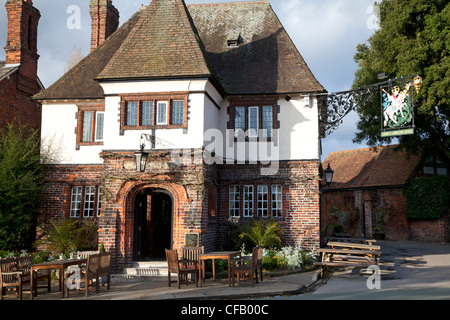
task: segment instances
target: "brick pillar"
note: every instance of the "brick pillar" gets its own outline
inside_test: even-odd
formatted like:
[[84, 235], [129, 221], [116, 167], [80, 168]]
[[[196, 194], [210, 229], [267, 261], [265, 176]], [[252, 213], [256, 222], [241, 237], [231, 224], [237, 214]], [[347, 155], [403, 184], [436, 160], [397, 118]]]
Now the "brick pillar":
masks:
[[373, 238], [373, 219], [372, 210], [373, 212], [372, 200], [369, 199], [365, 199], [364, 202], [365, 227], [365, 237], [368, 238]]
[[91, 40], [91, 52], [104, 42], [108, 37], [116, 31], [119, 25], [119, 12], [113, 5], [111, 0], [90, 0], [90, 14], [92, 19]]

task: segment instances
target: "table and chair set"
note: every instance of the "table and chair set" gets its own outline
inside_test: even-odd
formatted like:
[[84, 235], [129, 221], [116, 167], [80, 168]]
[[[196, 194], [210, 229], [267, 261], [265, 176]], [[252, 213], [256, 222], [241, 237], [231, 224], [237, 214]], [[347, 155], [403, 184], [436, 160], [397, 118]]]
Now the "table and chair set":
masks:
[[216, 273], [214, 261], [219, 259], [223, 260], [227, 260], [228, 266], [227, 270], [228, 274], [228, 286], [235, 286], [236, 280], [240, 281], [242, 274], [248, 274], [253, 286], [255, 282], [258, 283], [258, 268], [260, 272], [259, 278], [263, 281], [262, 266], [262, 247], [258, 246], [253, 249], [251, 256], [242, 256], [241, 251], [223, 251], [204, 253], [204, 247], [181, 247], [181, 257], [178, 256], [177, 250], [166, 250], [166, 254], [168, 265], [168, 284], [170, 288], [172, 282], [171, 275], [173, 273], [177, 274], [177, 283], [179, 289], [182, 282], [188, 283], [189, 279], [187, 275], [192, 275], [197, 287], [202, 285], [205, 280], [205, 268], [207, 260], [212, 260], [212, 279], [216, 282]]
[[[76, 259], [56, 260], [41, 263], [33, 264], [31, 256], [10, 258], [0, 260], [0, 301], [8, 288], [16, 290], [18, 298], [22, 301], [23, 287], [25, 284], [29, 284], [30, 290], [28, 291], [31, 300], [38, 295], [38, 280], [46, 280], [45, 285], [47, 292], [51, 292], [51, 270], [59, 270], [59, 290], [64, 298], [69, 297], [69, 287], [73, 288], [85, 290], [85, 296], [89, 295], [89, 286], [94, 285], [97, 293], [99, 292], [99, 288], [100, 278], [106, 278], [107, 289], [110, 290], [110, 269], [111, 253], [102, 253], [92, 251], [88, 252], [79, 252]], [[81, 287], [81, 283], [84, 283], [84, 288]]]

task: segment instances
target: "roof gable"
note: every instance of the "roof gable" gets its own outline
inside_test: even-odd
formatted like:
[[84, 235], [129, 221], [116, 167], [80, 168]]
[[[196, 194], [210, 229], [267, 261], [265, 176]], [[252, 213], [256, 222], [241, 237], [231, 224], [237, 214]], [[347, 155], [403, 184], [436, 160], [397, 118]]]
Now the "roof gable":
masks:
[[99, 84], [95, 79], [108, 63], [136, 24], [140, 16], [140, 11], [134, 15], [102, 44], [93, 51], [52, 85], [48, 88], [33, 97], [33, 99], [40, 100], [91, 99], [103, 98], [104, 94], [103, 90]]
[[98, 80], [133, 78], [150, 78], [203, 77], [212, 75], [210, 71], [203, 53], [200, 42], [183, 1], [179, 0], [153, 0], [150, 5], [144, 8], [140, 18], [133, 30], [105, 68], [98, 76]]
[[[312, 73], [276, 15], [268, 1], [243, 1], [223, 3], [188, 5], [189, 10], [207, 52], [207, 56], [213, 66], [219, 80], [228, 94], [261, 94], [322, 92], [325, 90]], [[228, 40], [238, 40], [239, 46], [231, 48], [227, 46]]]
[[420, 161], [420, 157], [412, 155], [408, 157], [405, 151], [399, 149], [397, 145], [378, 147], [376, 151], [372, 148], [366, 148], [330, 153], [324, 162], [324, 167], [329, 164], [334, 171], [333, 182], [329, 187], [324, 187], [323, 190], [340, 189], [349, 189], [375, 187], [394, 186], [404, 185], [414, 172]]

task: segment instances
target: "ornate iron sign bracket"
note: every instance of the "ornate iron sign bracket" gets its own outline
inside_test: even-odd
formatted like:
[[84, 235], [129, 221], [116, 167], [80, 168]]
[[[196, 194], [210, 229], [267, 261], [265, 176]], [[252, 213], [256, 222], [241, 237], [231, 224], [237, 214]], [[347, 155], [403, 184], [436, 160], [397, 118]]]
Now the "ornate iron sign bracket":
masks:
[[[359, 107], [365, 104], [372, 99], [379, 98], [381, 87], [387, 87], [391, 90], [396, 84], [404, 87], [409, 83], [413, 82], [413, 76], [408, 76], [378, 83], [361, 88], [322, 95], [318, 97], [320, 120], [321, 137], [324, 138], [333, 132], [343, 123], [343, 119], [352, 111], [357, 111]], [[416, 77], [414, 84], [416, 85], [416, 81], [421, 77]], [[416, 87], [416, 90], [420, 90], [420, 87]]]

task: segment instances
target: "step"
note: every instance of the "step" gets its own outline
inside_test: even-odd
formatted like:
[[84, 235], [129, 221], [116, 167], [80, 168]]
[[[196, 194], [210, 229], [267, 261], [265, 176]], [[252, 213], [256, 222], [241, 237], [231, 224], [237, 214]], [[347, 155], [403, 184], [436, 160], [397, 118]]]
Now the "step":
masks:
[[168, 274], [168, 267], [166, 261], [151, 261], [147, 262], [134, 262], [132, 266], [125, 269], [124, 276], [128, 278], [134, 278], [157, 277], [166, 277]]

